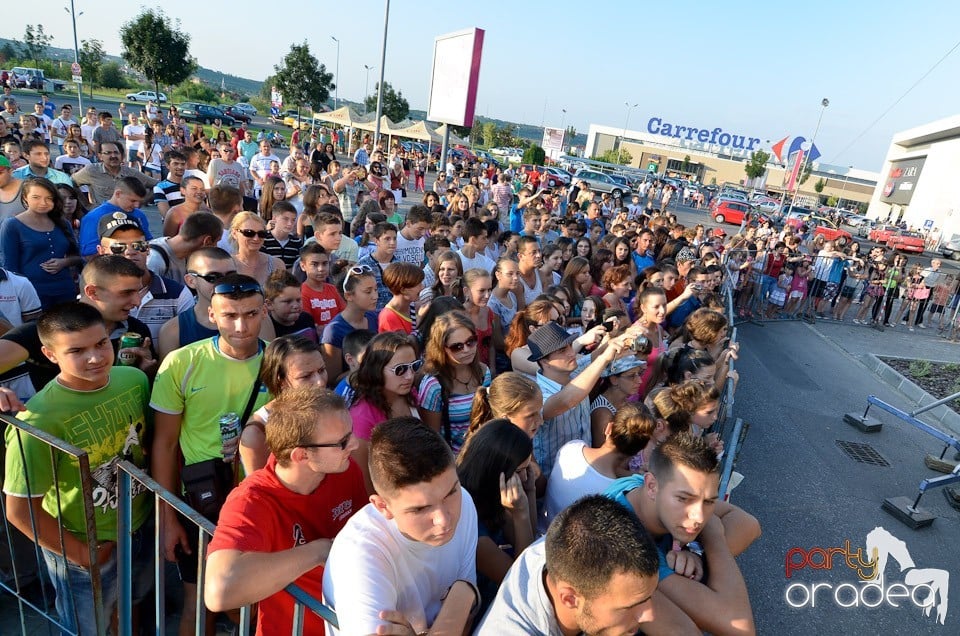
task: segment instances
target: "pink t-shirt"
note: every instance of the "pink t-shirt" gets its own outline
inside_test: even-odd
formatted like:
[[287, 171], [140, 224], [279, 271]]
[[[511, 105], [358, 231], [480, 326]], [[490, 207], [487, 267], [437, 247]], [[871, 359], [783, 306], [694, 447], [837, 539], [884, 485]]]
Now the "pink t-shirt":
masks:
[[[386, 415], [379, 409], [370, 403], [364, 400], [360, 400], [353, 405], [349, 410], [353, 424], [353, 432], [356, 437], [369, 441], [370, 440], [373, 428], [387, 420]], [[411, 389], [411, 396], [414, 404], [416, 404], [418, 399], [416, 389]], [[415, 407], [411, 407], [411, 411], [410, 415], [414, 417], [419, 417]], [[398, 414], [399, 417], [406, 414]]]

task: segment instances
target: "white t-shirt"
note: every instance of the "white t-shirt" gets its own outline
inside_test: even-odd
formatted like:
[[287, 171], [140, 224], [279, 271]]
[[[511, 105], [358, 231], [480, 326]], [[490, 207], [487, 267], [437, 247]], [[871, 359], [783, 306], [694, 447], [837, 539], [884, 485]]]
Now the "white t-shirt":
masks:
[[587, 495], [603, 493], [615, 480], [603, 475], [590, 466], [582, 453], [587, 444], [581, 440], [573, 440], [561, 447], [549, 478], [545, 496], [544, 509], [538, 524], [545, 531], [554, 517], [567, 507], [579, 499]]
[[412, 240], [405, 237], [401, 231], [397, 235], [397, 245], [395, 255], [396, 261], [412, 263], [419, 267], [423, 266], [425, 254], [424, 248], [425, 238], [421, 237], [420, 239]]
[[481, 269], [488, 272], [492, 272], [496, 265], [495, 263], [481, 252], [477, 252], [474, 258], [467, 258], [462, 252], [462, 250], [458, 250], [457, 253], [460, 257], [464, 271], [476, 268]]
[[351, 517], [334, 541], [324, 568], [323, 591], [326, 603], [335, 609], [339, 623], [339, 631], [327, 626], [327, 636], [375, 634], [378, 626], [388, 624], [378, 618], [380, 610], [398, 610], [408, 619], [415, 632], [426, 631], [435, 620], [442, 605], [441, 599], [457, 578], [476, 583], [476, 552], [478, 533], [476, 509], [468, 492], [461, 488], [462, 503], [460, 519], [453, 538], [445, 545], [437, 547], [412, 541], [401, 534], [394, 521], [388, 520], [370, 503]]
[[[76, 124], [76, 121], [71, 119], [63, 120], [62, 117], [58, 117], [49, 123], [51, 134], [50, 139], [55, 142], [62, 145], [64, 139], [66, 138], [70, 125]], [[81, 126], [81, 132], [86, 139], [87, 135], [83, 132], [83, 126]], [[92, 134], [90, 136], [92, 139]]]
[[0, 313], [14, 328], [23, 324], [22, 313], [30, 313], [40, 309], [41, 305], [38, 295], [33, 285], [27, 278], [3, 269], [6, 276], [5, 280], [0, 280]]
[[128, 135], [141, 136], [145, 134], [145, 126], [138, 124], [134, 125], [128, 124], [123, 127], [123, 134], [127, 150], [132, 150], [139, 151], [144, 143], [143, 139], [135, 140], [127, 139]]

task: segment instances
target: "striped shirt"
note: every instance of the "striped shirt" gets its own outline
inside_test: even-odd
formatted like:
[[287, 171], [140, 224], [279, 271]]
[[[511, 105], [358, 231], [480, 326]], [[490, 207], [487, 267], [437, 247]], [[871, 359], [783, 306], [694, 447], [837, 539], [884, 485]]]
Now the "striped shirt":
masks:
[[[543, 424], [537, 431], [533, 440], [534, 457], [545, 478], [549, 478], [559, 450], [567, 443], [576, 439], [583, 440], [587, 446], [592, 446], [592, 440], [589, 397], [585, 397], [582, 401], [569, 410], [553, 418], [545, 419]], [[564, 386], [537, 372], [536, 381], [543, 395], [544, 404], [551, 397], [561, 391]], [[574, 377], [583, 371], [592, 361], [589, 355], [579, 357], [577, 369], [570, 376]]]
[[[449, 399], [449, 405], [448, 410], [451, 434], [450, 445], [455, 454], [459, 452], [470, 424], [470, 415], [472, 403], [475, 393], [467, 394], [450, 394]], [[443, 403], [442, 388], [436, 376], [425, 375], [419, 387], [419, 406], [426, 410], [437, 413], [443, 413]], [[489, 386], [491, 381], [491, 374], [489, 368], [484, 367], [482, 386]]]

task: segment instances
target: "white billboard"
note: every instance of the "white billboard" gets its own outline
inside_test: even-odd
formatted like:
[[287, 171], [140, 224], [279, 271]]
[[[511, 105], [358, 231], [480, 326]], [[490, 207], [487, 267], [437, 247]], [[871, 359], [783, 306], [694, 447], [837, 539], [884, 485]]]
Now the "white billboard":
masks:
[[545, 127], [541, 146], [545, 151], [547, 156], [553, 159], [558, 159], [563, 152], [564, 130], [559, 128], [555, 128]]
[[484, 29], [473, 28], [436, 37], [430, 89], [428, 101], [427, 120], [458, 126], [471, 127], [473, 124], [484, 36]]

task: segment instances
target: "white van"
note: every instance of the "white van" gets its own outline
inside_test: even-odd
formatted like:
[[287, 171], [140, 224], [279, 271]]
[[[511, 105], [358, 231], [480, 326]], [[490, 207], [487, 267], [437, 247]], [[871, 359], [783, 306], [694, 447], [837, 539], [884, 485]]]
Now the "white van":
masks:
[[12, 81], [17, 88], [24, 88], [43, 89], [45, 80], [43, 69], [28, 67], [15, 67], [11, 69]]

